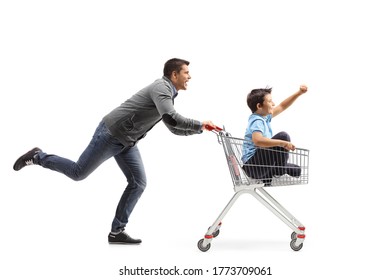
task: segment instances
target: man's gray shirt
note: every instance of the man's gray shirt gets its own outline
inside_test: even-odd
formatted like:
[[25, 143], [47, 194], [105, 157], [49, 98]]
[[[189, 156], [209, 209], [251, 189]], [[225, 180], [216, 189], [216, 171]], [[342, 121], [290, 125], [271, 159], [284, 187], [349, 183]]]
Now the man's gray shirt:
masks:
[[171, 132], [178, 135], [189, 135], [201, 133], [202, 122], [184, 117], [175, 111], [173, 104], [173, 98], [172, 93], [176, 90], [168, 78], [164, 77], [157, 80], [134, 95], [104, 117], [103, 120], [110, 132], [115, 137], [125, 146], [132, 146], [146, 135], [151, 128], [162, 119]]

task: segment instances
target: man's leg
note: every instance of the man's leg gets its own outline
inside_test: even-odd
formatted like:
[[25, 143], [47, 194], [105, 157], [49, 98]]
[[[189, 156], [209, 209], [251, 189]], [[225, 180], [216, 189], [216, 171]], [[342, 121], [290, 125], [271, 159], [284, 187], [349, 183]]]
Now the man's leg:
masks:
[[42, 152], [38, 153], [38, 164], [46, 168], [62, 173], [72, 179], [77, 181], [82, 180], [89, 176], [95, 169], [105, 161], [116, 154], [120, 153], [124, 146], [117, 140], [111, 136], [103, 122], [100, 123], [95, 132], [90, 143], [76, 163], [68, 159], [60, 157], [56, 155], [50, 155]]
[[101, 122], [97, 128], [88, 146], [82, 154], [77, 162], [74, 162], [68, 159], [55, 155], [47, 154], [36, 148], [21, 156], [16, 162], [14, 166], [14, 170], [19, 170], [27, 165], [34, 164], [40, 165], [45, 168], [62, 173], [70, 178], [74, 180], [81, 180], [86, 178], [90, 174], [102, 163], [109, 158], [119, 153], [123, 150], [123, 145], [117, 140], [111, 136], [103, 122]]
[[126, 177], [128, 184], [122, 195], [117, 207], [115, 216], [112, 225], [111, 232], [109, 235], [109, 243], [139, 243], [142, 241], [138, 239], [133, 239], [127, 235], [119, 238], [115, 238], [115, 234], [122, 233], [127, 225], [129, 216], [130, 216], [137, 202], [145, 189], [147, 181], [143, 163], [140, 153], [137, 146], [128, 148], [119, 154], [115, 156], [116, 161]]

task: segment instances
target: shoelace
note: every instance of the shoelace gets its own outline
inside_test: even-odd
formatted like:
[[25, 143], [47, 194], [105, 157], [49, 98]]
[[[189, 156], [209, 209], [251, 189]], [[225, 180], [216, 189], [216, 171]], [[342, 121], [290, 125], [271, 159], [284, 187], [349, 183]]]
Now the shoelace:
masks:
[[27, 165], [33, 165], [34, 164], [33, 159], [29, 159], [31, 160], [26, 160], [25, 163]]

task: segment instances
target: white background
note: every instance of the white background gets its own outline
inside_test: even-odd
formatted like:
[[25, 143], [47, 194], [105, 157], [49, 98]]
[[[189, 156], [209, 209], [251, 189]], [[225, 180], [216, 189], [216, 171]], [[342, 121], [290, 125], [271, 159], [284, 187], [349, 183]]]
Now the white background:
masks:
[[[387, 177], [388, 141], [388, 77], [390, 64], [388, 30], [390, 22], [384, 1], [156, 1], [0, 1], [0, 89], [1, 93], [0, 222], [1, 279], [125, 279], [119, 275], [119, 268], [173, 268], [201, 268], [210, 270], [208, 276], [189, 277], [179, 276], [164, 279], [259, 279], [253, 276], [211, 276], [212, 268], [220, 266], [270, 266], [273, 274], [269, 279], [306, 279], [353, 278], [388, 279], [387, 256], [389, 249]], [[17, 157], [34, 147], [76, 160], [88, 143], [101, 118], [138, 90], [162, 76], [163, 63], [173, 56], [190, 60], [191, 80], [187, 91], [181, 91], [175, 105], [178, 112], [187, 117], [203, 120], [209, 119], [239, 137], [243, 136], [249, 111], [246, 104], [246, 94], [254, 87], [273, 86], [273, 100], [277, 103], [296, 91], [303, 82], [310, 88], [291, 108], [273, 121], [273, 131], [289, 131], [295, 145], [311, 150], [309, 185], [270, 189], [271, 194], [306, 225], [307, 237], [302, 250], [294, 253], [289, 247], [291, 230], [250, 196], [243, 196], [225, 218], [220, 236], [213, 241], [210, 251], [203, 253], [198, 250], [196, 244], [234, 193], [223, 152], [212, 132], [190, 137], [178, 137], [171, 134], [161, 122], [139, 144], [148, 176], [148, 187], [132, 214], [127, 230], [132, 236], [144, 240], [141, 246], [109, 246], [107, 236], [117, 203], [126, 184], [125, 179], [114, 160], [109, 160], [83, 182], [74, 182], [62, 175], [34, 166], [15, 173], [11, 168]], [[155, 277], [131, 279], [161, 279]]]

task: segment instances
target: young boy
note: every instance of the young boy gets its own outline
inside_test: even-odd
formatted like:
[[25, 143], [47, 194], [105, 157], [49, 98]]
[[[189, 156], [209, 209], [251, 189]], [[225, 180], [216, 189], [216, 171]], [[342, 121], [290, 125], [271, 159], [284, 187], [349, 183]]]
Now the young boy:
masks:
[[[249, 177], [263, 180], [264, 185], [270, 185], [272, 181], [272, 177], [287, 174], [294, 177], [299, 177], [301, 173], [300, 167], [294, 164], [287, 163], [289, 150], [295, 150], [295, 146], [290, 141], [290, 136], [285, 132], [280, 132], [274, 135], [271, 127], [271, 120], [292, 105], [298, 97], [307, 92], [307, 86], [301, 85], [298, 91], [276, 106], [272, 100], [272, 88], [259, 89], [255, 89], [250, 92], [247, 97], [247, 103], [252, 112], [249, 118], [245, 135], [245, 139], [243, 147], [243, 154], [242, 158], [243, 164], [243, 168]], [[261, 146], [261, 149], [256, 148]]]

